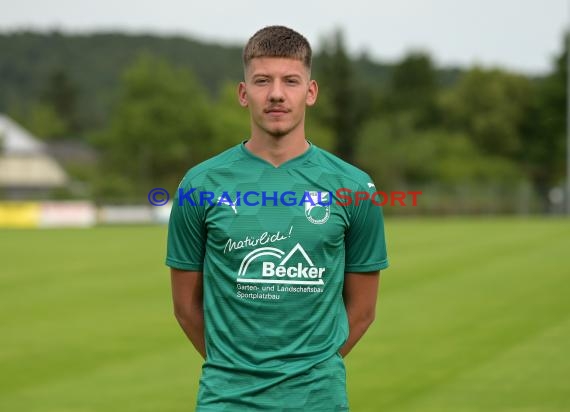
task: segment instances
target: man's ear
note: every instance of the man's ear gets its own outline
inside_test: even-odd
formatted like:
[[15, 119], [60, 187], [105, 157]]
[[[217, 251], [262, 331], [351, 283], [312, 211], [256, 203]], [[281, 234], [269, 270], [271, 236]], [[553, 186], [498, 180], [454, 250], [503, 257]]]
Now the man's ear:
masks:
[[242, 107], [248, 107], [248, 102], [246, 88], [245, 82], [240, 82], [238, 86], [238, 98], [239, 102]]
[[314, 80], [310, 80], [309, 82], [309, 86], [306, 98], [306, 105], [308, 106], [312, 106], [316, 103], [318, 92], [318, 85], [316, 81]]

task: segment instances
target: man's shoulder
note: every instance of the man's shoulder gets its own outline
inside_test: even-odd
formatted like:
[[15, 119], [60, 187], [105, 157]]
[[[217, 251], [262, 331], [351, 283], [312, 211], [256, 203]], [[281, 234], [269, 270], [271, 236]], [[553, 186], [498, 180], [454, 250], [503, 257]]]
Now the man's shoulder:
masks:
[[241, 153], [240, 144], [231, 147], [224, 151], [194, 166], [187, 171], [183, 179], [183, 183], [189, 182], [196, 183], [211, 172], [217, 169], [231, 167], [232, 164], [242, 158]]
[[372, 184], [372, 181], [369, 175], [364, 171], [322, 148], [316, 147], [317, 152], [317, 156], [314, 157], [314, 161], [316, 162], [318, 167], [322, 168], [326, 172], [339, 176], [342, 180], [348, 180], [356, 183], [360, 185], [367, 186], [368, 183]]

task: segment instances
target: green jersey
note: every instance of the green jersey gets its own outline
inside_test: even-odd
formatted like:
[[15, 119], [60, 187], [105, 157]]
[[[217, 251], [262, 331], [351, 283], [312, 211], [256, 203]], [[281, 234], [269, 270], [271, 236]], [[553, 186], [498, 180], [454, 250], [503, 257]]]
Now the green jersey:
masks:
[[338, 352], [348, 338], [349, 328], [342, 296], [345, 272], [372, 272], [388, 267], [381, 208], [368, 200], [356, 205], [355, 192], [373, 194], [376, 188], [367, 174], [312, 144], [304, 154], [276, 167], [252, 154], [242, 143], [192, 168], [182, 180], [173, 204], [169, 225], [166, 265], [177, 269], [202, 272], [206, 354], [200, 381], [197, 411], [323, 411], [348, 410], [344, 363]]

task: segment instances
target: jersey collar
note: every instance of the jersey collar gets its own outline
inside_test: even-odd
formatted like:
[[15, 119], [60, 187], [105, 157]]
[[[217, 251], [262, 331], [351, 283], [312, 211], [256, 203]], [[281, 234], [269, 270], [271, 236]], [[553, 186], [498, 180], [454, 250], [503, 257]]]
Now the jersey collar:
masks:
[[277, 169], [285, 169], [294, 167], [298, 166], [304, 162], [313, 155], [315, 151], [315, 147], [308, 139], [307, 141], [309, 144], [309, 148], [304, 152], [300, 155], [289, 160], [276, 167], [270, 163], [266, 160], [254, 154], [244, 146], [247, 140], [243, 140], [239, 145], [241, 150], [244, 155], [250, 158], [258, 161], [270, 168]]

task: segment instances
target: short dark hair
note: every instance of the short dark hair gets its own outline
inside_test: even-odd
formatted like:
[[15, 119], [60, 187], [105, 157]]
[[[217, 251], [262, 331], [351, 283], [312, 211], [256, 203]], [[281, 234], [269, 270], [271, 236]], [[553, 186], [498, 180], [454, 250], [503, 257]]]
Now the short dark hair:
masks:
[[242, 55], [243, 59], [244, 69], [248, 67], [250, 61], [255, 58], [260, 57], [279, 57], [290, 58], [302, 61], [306, 68], [310, 71], [311, 67], [312, 53], [311, 47], [306, 38], [297, 32], [285, 26], [268, 26], [256, 32], [249, 40], [245, 46]]

